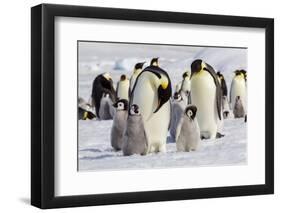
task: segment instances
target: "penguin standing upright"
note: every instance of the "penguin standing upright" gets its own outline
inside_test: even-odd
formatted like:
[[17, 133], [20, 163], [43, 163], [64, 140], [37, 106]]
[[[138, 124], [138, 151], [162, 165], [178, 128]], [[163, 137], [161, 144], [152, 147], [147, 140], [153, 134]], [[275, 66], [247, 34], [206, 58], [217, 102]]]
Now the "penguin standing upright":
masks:
[[104, 93], [100, 101], [100, 107], [98, 113], [99, 111], [99, 119], [102, 120], [109, 120], [113, 119], [113, 118], [115, 114], [115, 107], [114, 109], [113, 104], [112, 99], [111, 99], [109, 94], [108, 93]]
[[133, 89], [135, 82], [138, 76], [141, 72], [144, 64], [145, 64], [145, 62], [142, 62], [135, 64], [134, 70], [132, 75], [130, 79], [129, 95], [129, 97], [130, 97], [132, 89]]
[[116, 109], [116, 113], [115, 113], [111, 130], [111, 145], [115, 150], [119, 150], [122, 148], [123, 138], [123, 134], [126, 126], [128, 114], [128, 100], [124, 99], [120, 99], [122, 100], [119, 100], [115, 103], [113, 105]]
[[242, 101], [240, 97], [241, 96], [237, 96], [235, 102], [233, 110], [234, 118], [241, 118], [245, 116], [245, 111], [243, 106]]
[[129, 100], [129, 92], [130, 82], [126, 75], [121, 75], [119, 82], [118, 81], [116, 89], [117, 97], [118, 100], [123, 99]]
[[176, 130], [179, 124], [179, 122], [181, 118], [184, 113], [184, 111], [187, 105], [186, 104], [186, 103], [181, 96], [181, 95], [179, 92], [175, 92], [173, 99], [172, 106], [171, 121], [170, 126], [170, 130], [169, 128], [171, 138], [175, 141], [176, 141]]
[[143, 119], [140, 113], [139, 107], [137, 105], [133, 104], [130, 109], [129, 114], [126, 125], [125, 132], [124, 130], [122, 149], [124, 155], [127, 156], [135, 154], [138, 154], [145, 155], [147, 151], [147, 144], [148, 146], [147, 138], [144, 126]]
[[227, 85], [225, 81], [225, 79], [223, 75], [224, 74], [220, 74], [222, 73], [218, 71], [217, 74], [219, 82], [221, 86], [222, 94], [222, 96], [226, 96], [227, 98], [228, 92]]
[[247, 108], [247, 102], [246, 104], [247, 98], [247, 74], [245, 70], [237, 70], [234, 72], [235, 74], [232, 80], [230, 92], [230, 105], [232, 110], [234, 109], [235, 101], [236, 101], [236, 97], [239, 96], [240, 98], [245, 111], [247, 111], [246, 106]]
[[166, 152], [166, 143], [169, 125], [170, 123], [171, 106], [170, 99], [172, 90], [171, 87], [171, 82], [168, 73], [159, 67], [155, 66], [157, 63], [153, 61], [154, 66], [149, 66], [144, 69], [139, 75], [135, 83], [131, 96], [130, 101], [130, 105], [134, 104], [138, 105], [142, 116], [143, 116], [145, 130], [147, 135], [148, 143], [148, 152]]
[[115, 103], [117, 98], [116, 99], [116, 94], [115, 90], [113, 86], [113, 82], [111, 77], [108, 73], [105, 73], [98, 75], [94, 80], [93, 82], [91, 98], [92, 98], [92, 106], [95, 107], [96, 113], [98, 118], [100, 118], [99, 112], [100, 110], [100, 102], [104, 94], [108, 94], [110, 99], [112, 103]]
[[221, 130], [223, 120], [222, 117], [222, 92], [220, 84], [218, 80], [217, 75], [213, 68], [208, 64], [199, 59], [196, 60], [191, 63], [191, 103], [197, 107], [197, 118], [201, 133], [201, 137], [205, 139], [211, 139], [223, 136], [220, 132]]
[[176, 139], [177, 137], [176, 143], [177, 151], [186, 151], [188, 152], [197, 150], [199, 146], [201, 141], [200, 136], [200, 131], [196, 117], [195, 118], [197, 109], [195, 105], [190, 105], [186, 107], [185, 111], [182, 115], [181, 120], [180, 118], [180, 123], [177, 129], [177, 134]]
[[150, 61], [150, 66], [153, 66], [160, 67], [159, 62], [159, 58], [158, 57], [156, 58], [152, 58], [151, 63]]

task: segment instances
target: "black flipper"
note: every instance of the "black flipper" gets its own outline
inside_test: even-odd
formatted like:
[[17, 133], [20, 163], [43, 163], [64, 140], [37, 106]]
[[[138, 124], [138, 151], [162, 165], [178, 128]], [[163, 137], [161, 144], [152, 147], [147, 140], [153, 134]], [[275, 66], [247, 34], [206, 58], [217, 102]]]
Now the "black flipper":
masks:
[[222, 120], [221, 114], [222, 108], [222, 93], [221, 86], [218, 80], [216, 72], [214, 70], [209, 64], [205, 63], [206, 64], [206, 68], [203, 69], [207, 71], [211, 74], [212, 78], [213, 77], [216, 88], [216, 95], [217, 111], [218, 115], [220, 120]]

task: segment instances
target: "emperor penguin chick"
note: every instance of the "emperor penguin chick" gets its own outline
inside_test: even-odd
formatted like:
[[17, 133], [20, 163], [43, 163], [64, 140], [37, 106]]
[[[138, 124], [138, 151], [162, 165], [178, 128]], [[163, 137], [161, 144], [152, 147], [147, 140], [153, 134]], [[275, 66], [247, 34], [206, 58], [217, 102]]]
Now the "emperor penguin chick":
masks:
[[145, 132], [143, 121], [138, 105], [134, 104], [133, 104], [130, 109], [125, 130], [123, 137], [123, 143], [122, 147], [123, 153], [126, 157], [127, 156], [135, 154], [145, 155], [147, 151], [147, 146], [148, 146], [146, 133]]
[[123, 139], [123, 135], [126, 125], [128, 114], [128, 102], [126, 99], [122, 99], [120, 100], [119, 100], [115, 103], [112, 105], [116, 108], [116, 112], [114, 116], [113, 123], [111, 130], [111, 146], [116, 150], [121, 150], [122, 148]]
[[115, 112], [115, 108], [114, 110], [112, 99], [111, 99], [109, 94], [107, 93], [103, 93], [101, 100], [100, 99], [99, 116], [100, 120], [109, 120], [113, 119]]
[[245, 112], [242, 101], [240, 97], [241, 96], [237, 96], [235, 100], [235, 102], [233, 112], [235, 118], [241, 118], [245, 116]]
[[175, 140], [176, 142], [176, 130], [179, 124], [180, 119], [181, 119], [183, 114], [186, 107], [186, 104], [181, 95], [180, 92], [175, 92], [173, 98], [172, 107], [172, 111], [170, 127], [170, 134], [174, 142]]
[[196, 106], [192, 105], [190, 105], [186, 107], [185, 112], [182, 117], [180, 123], [180, 124], [177, 129], [177, 139], [176, 143], [177, 151], [187, 151], [185, 152], [193, 151], [197, 150], [200, 144], [201, 140], [200, 135], [200, 131], [198, 123], [196, 118], [195, 118], [197, 110]]

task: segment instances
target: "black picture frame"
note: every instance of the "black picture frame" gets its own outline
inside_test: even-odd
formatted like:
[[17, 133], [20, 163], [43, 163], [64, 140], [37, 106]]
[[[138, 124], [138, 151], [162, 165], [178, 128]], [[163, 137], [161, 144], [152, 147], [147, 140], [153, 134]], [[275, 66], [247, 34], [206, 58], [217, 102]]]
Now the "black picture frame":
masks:
[[[107, 8], [97, 7], [74, 6], [46, 4], [42, 4], [31, 8], [31, 204], [37, 207], [45, 209], [50, 208], [70, 207], [113, 204], [165, 201], [175, 200], [237, 196], [268, 194], [274, 193], [274, 19], [268, 18], [215, 15], [171, 12]], [[265, 29], [266, 38], [265, 57], [265, 69], [266, 73], [265, 82], [265, 101], [266, 105], [265, 112], [266, 117], [265, 138], [265, 184], [257, 185], [236, 186], [207, 188], [153, 191], [122, 193], [65, 196], [55, 197], [54, 192], [55, 187], [54, 152], [55, 148], [54, 144], [55, 138], [55, 84], [54, 86], [55, 74], [54, 64], [55, 56], [54, 52], [55, 48], [54, 39], [54, 21], [57, 16], [69, 17], [92, 18], [153, 22], [174, 23], [206, 25], [231, 26], [257, 28], [261, 28]]]

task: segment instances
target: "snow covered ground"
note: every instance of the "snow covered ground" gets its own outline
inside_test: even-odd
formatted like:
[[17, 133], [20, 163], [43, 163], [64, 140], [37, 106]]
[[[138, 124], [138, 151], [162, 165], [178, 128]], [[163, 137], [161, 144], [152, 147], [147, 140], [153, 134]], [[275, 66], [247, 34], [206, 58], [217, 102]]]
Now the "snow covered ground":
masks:
[[[247, 163], [247, 125], [243, 119], [226, 119], [224, 123], [223, 133], [225, 137], [214, 140], [203, 140], [201, 148], [197, 151], [193, 152], [185, 153], [176, 152], [176, 147], [174, 142], [167, 138], [167, 153], [150, 154], [146, 156], [122, 156], [122, 152], [115, 152], [110, 145], [110, 132], [112, 121], [99, 121], [95, 120], [79, 121], [78, 144], [78, 167], [80, 171], [95, 170], [110, 170], [129, 169], [152, 168], [175, 167], [209, 166], [232, 165], [243, 164]], [[177, 82], [181, 80], [182, 73], [190, 69], [190, 65], [192, 61], [199, 58], [204, 60], [222, 73], [225, 77], [229, 89], [234, 69], [247, 69], [247, 49], [243, 48], [225, 48], [205, 47], [183, 46], [139, 45], [135, 45], [112, 43], [81, 42], [79, 45], [78, 95], [88, 101], [91, 94], [92, 84], [95, 77], [104, 72], [109, 72], [113, 79], [115, 86], [121, 74], [131, 75], [135, 63], [146, 61], [148, 66], [152, 57], [159, 57], [160, 66], [168, 72], [172, 82], [173, 90]]]

